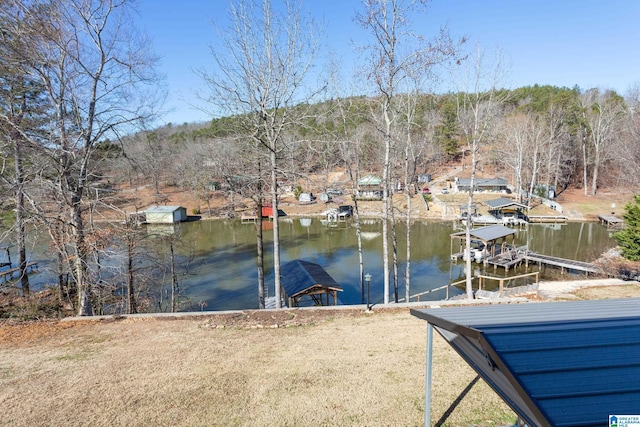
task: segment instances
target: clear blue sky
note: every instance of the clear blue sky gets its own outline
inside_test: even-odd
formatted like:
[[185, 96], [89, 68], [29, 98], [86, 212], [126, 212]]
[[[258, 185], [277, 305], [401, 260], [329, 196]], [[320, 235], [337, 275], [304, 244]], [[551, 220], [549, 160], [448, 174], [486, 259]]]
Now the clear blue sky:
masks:
[[[614, 89], [623, 94], [634, 84], [640, 81], [640, 0], [433, 0], [426, 15], [412, 18], [416, 29], [426, 35], [432, 35], [445, 23], [454, 37], [468, 36], [473, 44], [477, 42], [488, 50], [501, 49], [511, 62], [507, 87], [513, 88], [537, 83], [571, 87], [577, 85], [584, 89], [595, 87]], [[224, 0], [138, 0], [139, 25], [152, 39], [155, 53], [162, 58], [160, 70], [165, 76], [169, 91], [169, 97], [166, 108], [170, 110], [163, 121], [177, 124], [207, 120], [212, 118], [190, 105], [197, 103], [194, 94], [206, 90], [200, 79], [193, 73], [192, 69], [212, 66], [208, 45], [216, 43], [212, 21], [224, 25], [228, 2]], [[324, 44], [342, 56], [348, 66], [353, 65], [345, 58], [356, 58], [351, 41], [362, 41], [366, 35], [353, 19], [361, 4], [360, 0], [306, 0], [304, 5], [314, 17], [325, 22]]]

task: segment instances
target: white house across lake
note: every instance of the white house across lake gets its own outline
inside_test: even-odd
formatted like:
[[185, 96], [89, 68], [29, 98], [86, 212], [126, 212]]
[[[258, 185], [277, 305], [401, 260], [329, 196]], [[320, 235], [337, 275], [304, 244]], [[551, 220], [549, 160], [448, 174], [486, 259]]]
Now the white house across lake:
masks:
[[187, 220], [187, 213], [185, 207], [177, 206], [152, 206], [145, 211], [146, 222], [153, 224], [169, 224], [181, 222]]

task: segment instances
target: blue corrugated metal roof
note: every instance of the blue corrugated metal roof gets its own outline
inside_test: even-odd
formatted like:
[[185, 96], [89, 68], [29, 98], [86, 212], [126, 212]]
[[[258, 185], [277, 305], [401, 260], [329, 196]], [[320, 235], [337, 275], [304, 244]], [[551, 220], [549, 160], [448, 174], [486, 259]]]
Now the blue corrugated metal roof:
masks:
[[428, 321], [530, 426], [606, 426], [610, 414], [640, 414], [640, 299], [613, 300], [539, 303], [434, 309], [428, 310], [412, 310], [412, 314]]

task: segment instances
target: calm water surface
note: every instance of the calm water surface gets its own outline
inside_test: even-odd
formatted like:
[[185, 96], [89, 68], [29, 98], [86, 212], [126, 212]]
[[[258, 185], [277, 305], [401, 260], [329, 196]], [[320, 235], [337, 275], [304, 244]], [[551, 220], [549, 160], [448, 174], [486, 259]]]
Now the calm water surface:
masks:
[[[256, 238], [254, 224], [242, 224], [237, 221], [201, 221], [181, 225], [182, 239], [195, 243], [196, 255], [192, 268], [194, 275], [182, 279], [181, 284], [192, 301], [206, 301], [207, 310], [257, 308]], [[355, 226], [329, 228], [318, 219], [285, 218], [281, 225], [281, 264], [300, 258], [320, 265], [345, 289], [338, 297], [345, 304], [357, 304], [361, 303], [356, 233]], [[452, 222], [427, 222], [415, 221], [411, 228], [411, 294], [433, 289], [464, 278], [463, 263], [450, 262], [451, 233], [458, 231]], [[530, 249], [544, 254], [584, 261], [591, 261], [615, 244], [606, 228], [596, 223], [571, 223], [560, 225], [531, 225], [516, 232], [516, 245], [528, 244]], [[381, 224], [378, 220], [362, 225], [365, 272], [371, 274], [371, 301], [383, 302], [383, 281]], [[399, 224], [397, 228], [400, 267], [399, 294], [402, 299], [405, 293], [403, 280], [406, 257], [405, 226]], [[266, 273], [269, 285], [269, 295], [273, 295], [272, 252], [272, 231], [266, 230]], [[432, 293], [429, 299], [445, 298], [445, 290]], [[500, 269], [494, 273], [492, 267], [488, 273], [505, 276], [504, 270]], [[482, 265], [474, 264], [474, 269], [480, 269]]]
[[[201, 301], [206, 310], [220, 310], [257, 308], [256, 236], [254, 224], [244, 224], [235, 220], [208, 220], [184, 223], [176, 226], [174, 235], [182, 242], [175, 249], [180, 253], [181, 273], [178, 279], [183, 293], [196, 307]], [[300, 258], [320, 265], [345, 289], [338, 297], [345, 304], [361, 304], [356, 233], [355, 225], [347, 224], [330, 229], [317, 218], [285, 218], [281, 218], [281, 264]], [[438, 222], [416, 221], [411, 225], [411, 295], [464, 279], [463, 262], [450, 262], [451, 233], [459, 231], [453, 222]], [[530, 249], [543, 254], [584, 261], [591, 261], [615, 244], [606, 228], [596, 223], [569, 223], [561, 225], [530, 225], [526, 228], [516, 230], [516, 245], [528, 245]], [[371, 302], [383, 302], [383, 283], [381, 221], [370, 221], [362, 225], [365, 272], [371, 274]], [[31, 277], [32, 285], [36, 287], [55, 280], [47, 268], [52, 257], [45, 249], [34, 248], [31, 259], [41, 261], [41, 272]], [[399, 296], [404, 297], [404, 272], [406, 257], [405, 224], [397, 224], [400, 271]], [[273, 295], [272, 230], [265, 230], [265, 272], [269, 289], [267, 295]], [[441, 299], [445, 297], [445, 290], [431, 293], [428, 299]], [[493, 271], [491, 267], [487, 274], [505, 276], [504, 270]], [[473, 263], [474, 268], [478, 274], [482, 265]], [[461, 288], [451, 293], [462, 293]]]

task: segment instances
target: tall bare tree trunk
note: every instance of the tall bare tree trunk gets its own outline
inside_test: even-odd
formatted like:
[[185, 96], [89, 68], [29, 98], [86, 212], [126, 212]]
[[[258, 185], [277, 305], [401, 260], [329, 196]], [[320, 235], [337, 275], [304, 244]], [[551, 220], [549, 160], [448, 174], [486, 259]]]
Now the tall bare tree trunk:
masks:
[[281, 302], [281, 287], [280, 264], [280, 248], [279, 231], [278, 198], [277, 171], [277, 159], [275, 147], [272, 147], [270, 158], [271, 158], [271, 194], [273, 223], [273, 247], [274, 269], [274, 276], [275, 296], [276, 300], [275, 305], [276, 309], [280, 309], [282, 305]]
[[26, 240], [25, 217], [25, 200], [24, 193], [25, 175], [23, 165], [23, 155], [22, 150], [23, 138], [14, 130], [13, 135], [15, 178], [15, 191], [16, 237], [18, 249], [18, 272], [22, 291], [24, 296], [28, 296], [30, 292], [30, 285], [27, 273]]
[[256, 206], [256, 226], [257, 248], [257, 260], [256, 258], [257, 266], [258, 290], [258, 295], [259, 309], [265, 309], [265, 297], [264, 274], [264, 249], [263, 226], [262, 210], [263, 206], [262, 191], [260, 188]]

